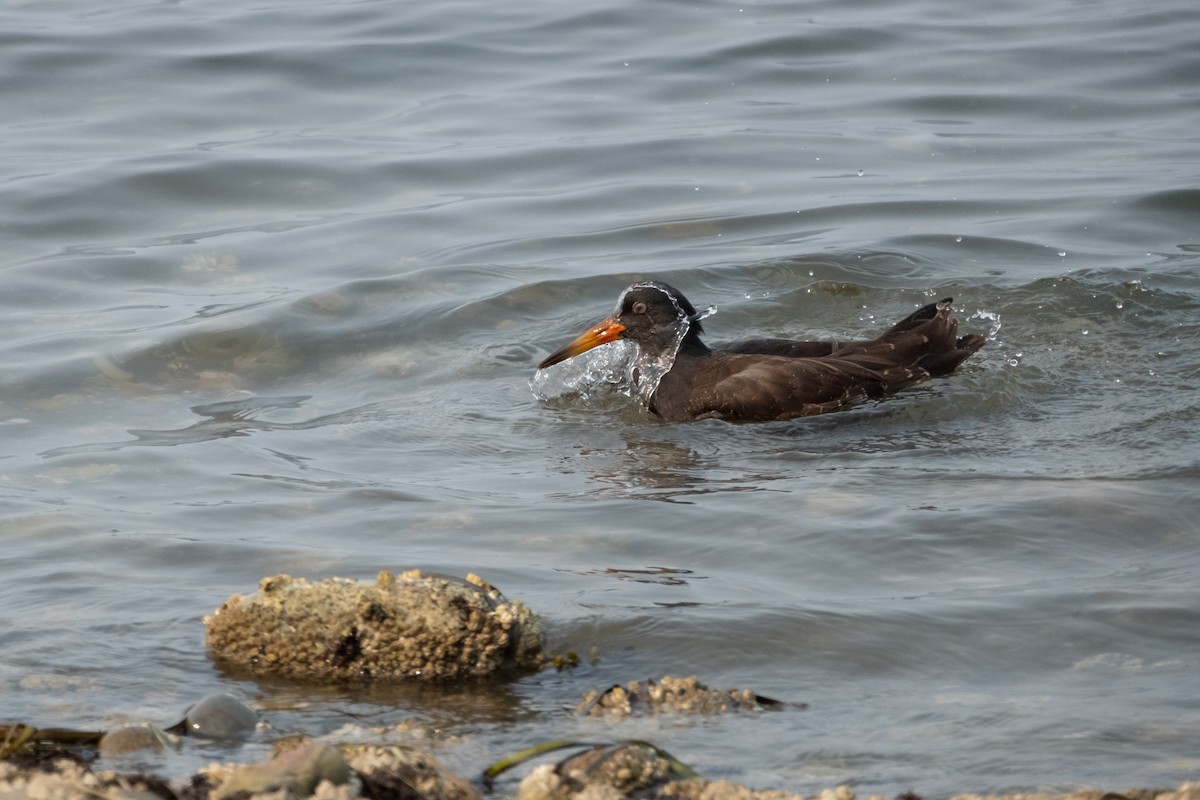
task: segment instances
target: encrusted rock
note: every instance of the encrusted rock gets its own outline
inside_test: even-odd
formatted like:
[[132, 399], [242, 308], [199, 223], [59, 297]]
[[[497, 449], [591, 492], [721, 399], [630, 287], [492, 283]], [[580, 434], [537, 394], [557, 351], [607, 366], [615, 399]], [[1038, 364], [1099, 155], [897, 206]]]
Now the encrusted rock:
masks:
[[594, 690], [587, 692], [576, 710], [580, 715], [625, 717], [639, 710], [650, 712], [667, 711], [686, 714], [713, 714], [741, 710], [778, 707], [781, 703], [760, 696], [747, 689], [713, 689], [699, 682], [695, 676], [683, 678], [665, 676], [660, 680], [631, 681], [625, 686], [615, 685], [602, 692]]
[[22, 768], [0, 761], [0, 798], [43, 798], [57, 800], [94, 800], [98, 798], [118, 798], [122, 800], [159, 800], [174, 797], [172, 790], [159, 779], [145, 776], [128, 776], [109, 771], [94, 772], [78, 762], [64, 758], [38, 768]]
[[470, 782], [452, 773], [433, 756], [416, 748], [404, 746], [348, 745], [342, 747], [351, 767], [355, 770], [363, 785], [363, 795], [372, 798], [420, 798], [424, 800], [479, 800], [479, 794]]
[[665, 754], [646, 744], [632, 743], [622, 745], [598, 746], [564, 760], [555, 765], [542, 765], [534, 769], [520, 784], [518, 791], [519, 800], [566, 800], [570, 798], [587, 798], [591, 800], [614, 800], [632, 795], [665, 783], [672, 775], [675, 765]]
[[495, 588], [472, 575], [464, 581], [424, 575], [417, 569], [397, 576], [381, 571], [374, 585], [341, 578], [330, 578], [317, 583], [284, 575], [263, 579], [257, 593], [248, 597], [235, 595], [205, 619], [207, 645], [213, 658], [227, 667], [262, 675], [315, 680], [441, 680], [488, 676], [504, 670], [538, 667], [542, 646], [539, 617], [520, 602], [507, 600]]
[[211, 765], [197, 774], [181, 796], [181, 800], [298, 800], [312, 795], [329, 800], [369, 797], [375, 800], [480, 800], [478, 792], [469, 781], [452, 773], [429, 753], [407, 746], [335, 744], [328, 740], [301, 740], [282, 743], [270, 761], [250, 765]]

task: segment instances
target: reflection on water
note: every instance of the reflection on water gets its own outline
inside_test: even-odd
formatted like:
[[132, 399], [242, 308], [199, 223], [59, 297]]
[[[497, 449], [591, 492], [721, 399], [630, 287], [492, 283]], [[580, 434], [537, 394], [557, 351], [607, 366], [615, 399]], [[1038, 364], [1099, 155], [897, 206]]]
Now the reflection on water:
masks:
[[691, 503], [691, 496], [730, 492], [756, 492], [769, 490], [764, 484], [764, 476], [759, 474], [738, 475], [729, 473], [714, 459], [702, 456], [693, 449], [674, 442], [654, 439], [630, 439], [621, 447], [609, 449], [585, 449], [578, 453], [578, 469], [586, 474], [596, 485], [584, 494], [600, 497], [623, 497], [674, 503]]
[[134, 440], [105, 443], [93, 443], [50, 449], [39, 454], [45, 458], [87, 453], [114, 451], [128, 447], [149, 446], [169, 446], [200, 443], [229, 437], [248, 436], [257, 431], [302, 430], [313, 429], [331, 425], [345, 424], [372, 416], [374, 408], [367, 406], [321, 416], [298, 422], [275, 422], [258, 418], [263, 414], [275, 410], [301, 408], [309, 396], [289, 397], [258, 397], [191, 407], [191, 412], [206, 418], [185, 428], [164, 430], [128, 430]]
[[595, 570], [583, 574], [595, 574], [613, 578], [620, 581], [629, 581], [667, 586], [687, 586], [690, 580], [703, 580], [704, 576], [695, 576], [692, 570], [664, 567], [648, 567], [643, 569], [625, 568], [606, 568]]

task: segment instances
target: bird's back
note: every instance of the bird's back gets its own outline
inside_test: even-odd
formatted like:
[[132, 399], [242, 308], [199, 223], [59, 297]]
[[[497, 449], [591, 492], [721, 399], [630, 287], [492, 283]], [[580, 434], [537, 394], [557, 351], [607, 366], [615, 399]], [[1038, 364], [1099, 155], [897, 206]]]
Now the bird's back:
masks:
[[951, 316], [949, 299], [920, 308], [875, 339], [839, 346], [817, 342], [790, 342], [776, 339], [752, 340], [701, 352], [680, 351], [671, 370], [661, 380], [651, 402], [651, 409], [669, 422], [717, 418], [735, 421], [761, 421], [793, 418], [832, 411], [868, 398], [885, 396], [932, 376], [946, 375], [985, 343], [980, 335], [957, 336], [957, 321]]

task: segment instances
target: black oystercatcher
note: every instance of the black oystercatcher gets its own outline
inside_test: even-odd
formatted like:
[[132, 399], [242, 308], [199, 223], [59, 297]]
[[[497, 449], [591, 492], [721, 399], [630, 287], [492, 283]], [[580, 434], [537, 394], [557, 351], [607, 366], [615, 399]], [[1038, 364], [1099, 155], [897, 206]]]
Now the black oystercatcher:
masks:
[[748, 422], [781, 420], [838, 410], [862, 399], [885, 396], [933, 376], [947, 375], [986, 342], [982, 335], [957, 336], [957, 320], [951, 316], [951, 298], [923, 306], [873, 340], [846, 343], [756, 339], [709, 347], [701, 339], [701, 316], [683, 294], [666, 283], [651, 281], [632, 285], [623, 292], [613, 315], [544, 360], [538, 367], [544, 369], [600, 345], [623, 338], [637, 344], [634, 380], [650, 411], [671, 423], [712, 418]]

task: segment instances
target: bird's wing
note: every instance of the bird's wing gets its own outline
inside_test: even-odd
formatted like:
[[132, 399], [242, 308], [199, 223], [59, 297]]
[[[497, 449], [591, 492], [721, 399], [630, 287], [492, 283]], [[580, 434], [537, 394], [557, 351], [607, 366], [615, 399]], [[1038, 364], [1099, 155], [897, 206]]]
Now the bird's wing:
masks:
[[755, 421], [781, 419], [812, 415], [835, 410], [870, 397], [879, 397], [928, 377], [926, 370], [910, 367], [890, 367], [874, 371], [855, 362], [832, 358], [746, 358], [731, 356], [724, 361], [720, 375], [703, 386], [694, 387], [679, 408], [656, 407], [656, 411], [666, 418], [685, 419], [718, 418], [735, 421]]

